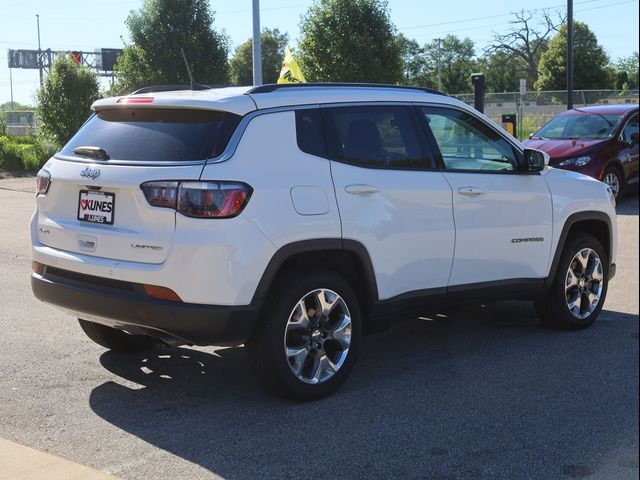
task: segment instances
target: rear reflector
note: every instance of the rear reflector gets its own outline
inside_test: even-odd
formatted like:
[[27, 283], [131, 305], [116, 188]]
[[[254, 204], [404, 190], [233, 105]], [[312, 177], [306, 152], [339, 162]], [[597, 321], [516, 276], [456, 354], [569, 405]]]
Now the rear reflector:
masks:
[[43, 275], [45, 270], [45, 265], [38, 262], [33, 261], [32, 264], [32, 269], [34, 273], [41, 275]]
[[153, 103], [154, 99], [153, 97], [123, 97], [119, 99], [118, 98], [117, 103], [128, 104], [148, 104]]
[[143, 287], [148, 296], [156, 299], [163, 300], [178, 302], [182, 302], [181, 298], [172, 290], [168, 288], [159, 286], [149, 285], [144, 284]]

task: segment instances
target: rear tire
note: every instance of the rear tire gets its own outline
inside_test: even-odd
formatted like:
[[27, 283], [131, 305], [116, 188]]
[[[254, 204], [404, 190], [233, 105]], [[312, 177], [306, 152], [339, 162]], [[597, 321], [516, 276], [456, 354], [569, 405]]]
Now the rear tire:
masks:
[[310, 275], [294, 272], [281, 276], [264, 305], [256, 330], [246, 346], [251, 366], [258, 379], [268, 390], [277, 395], [300, 401], [312, 401], [327, 396], [339, 388], [349, 375], [356, 359], [361, 333], [361, 312], [358, 300], [351, 286], [340, 276], [334, 272], [319, 270]]
[[543, 324], [548, 327], [561, 330], [578, 330], [590, 326], [597, 318], [605, 302], [608, 285], [609, 265], [608, 257], [603, 247], [595, 236], [585, 233], [579, 232], [570, 236], [560, 259], [553, 283], [545, 297], [535, 302], [536, 311]]
[[80, 325], [85, 334], [96, 343], [110, 350], [121, 352], [139, 352], [149, 350], [159, 345], [150, 338], [142, 335], [132, 335], [120, 330], [96, 323], [80, 319], [78, 319]]
[[603, 176], [603, 182], [607, 184], [612, 191], [616, 200], [620, 198], [624, 194], [625, 184], [624, 176], [619, 168], [614, 166], [609, 166], [611, 167], [607, 167]]

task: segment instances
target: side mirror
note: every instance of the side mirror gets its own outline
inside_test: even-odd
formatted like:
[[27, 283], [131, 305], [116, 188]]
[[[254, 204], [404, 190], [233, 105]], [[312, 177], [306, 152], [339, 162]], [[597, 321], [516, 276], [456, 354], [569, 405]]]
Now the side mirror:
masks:
[[528, 172], [538, 172], [543, 170], [545, 166], [549, 163], [550, 158], [548, 154], [539, 150], [526, 148], [524, 151], [524, 157], [525, 161], [524, 170]]

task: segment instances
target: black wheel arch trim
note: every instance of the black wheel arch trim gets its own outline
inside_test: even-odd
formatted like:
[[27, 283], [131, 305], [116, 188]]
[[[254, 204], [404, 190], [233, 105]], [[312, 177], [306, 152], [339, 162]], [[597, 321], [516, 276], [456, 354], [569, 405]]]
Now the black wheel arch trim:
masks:
[[377, 301], [379, 297], [375, 275], [369, 253], [363, 244], [355, 240], [338, 238], [324, 238], [320, 239], [312, 239], [299, 241], [287, 244], [278, 249], [269, 262], [259, 282], [253, 297], [251, 304], [260, 308], [270, 289], [276, 277], [287, 260], [298, 254], [307, 253], [325, 253], [333, 251], [349, 252], [355, 254], [360, 262], [364, 275], [365, 288], [372, 301]]
[[574, 225], [583, 221], [597, 221], [602, 222], [606, 225], [609, 238], [607, 255], [609, 256], [608, 263], [609, 274], [615, 273], [615, 266], [612, 267], [611, 250], [613, 247], [613, 233], [610, 216], [605, 213], [600, 211], [585, 211], [572, 214], [568, 217], [563, 226], [554, 255], [549, 274], [545, 283], [545, 291], [549, 289], [553, 283], [562, 254], [568, 237]]

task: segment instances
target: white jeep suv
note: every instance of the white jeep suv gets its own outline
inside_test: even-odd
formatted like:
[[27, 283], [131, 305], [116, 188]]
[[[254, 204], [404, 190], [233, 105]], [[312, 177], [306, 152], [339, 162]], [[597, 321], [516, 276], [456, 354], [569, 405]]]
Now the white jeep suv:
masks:
[[99, 100], [91, 107], [95, 112], [63, 149], [46, 163], [37, 178], [37, 206], [31, 225], [33, 271], [32, 286], [35, 296], [78, 317], [83, 330], [94, 341], [112, 350], [135, 351], [162, 345], [245, 345], [257, 377], [274, 392], [302, 400], [317, 399], [335, 390], [351, 372], [363, 333], [381, 328], [395, 319], [416, 316], [454, 304], [512, 299], [533, 300], [544, 324], [565, 330], [590, 326], [604, 306], [608, 280], [615, 274], [616, 228], [614, 201], [606, 185], [581, 174], [549, 168], [541, 151], [528, 150], [484, 116], [459, 101], [428, 89], [393, 86], [343, 84], [295, 84], [197, 90], [174, 87], [148, 87], [127, 96]]

